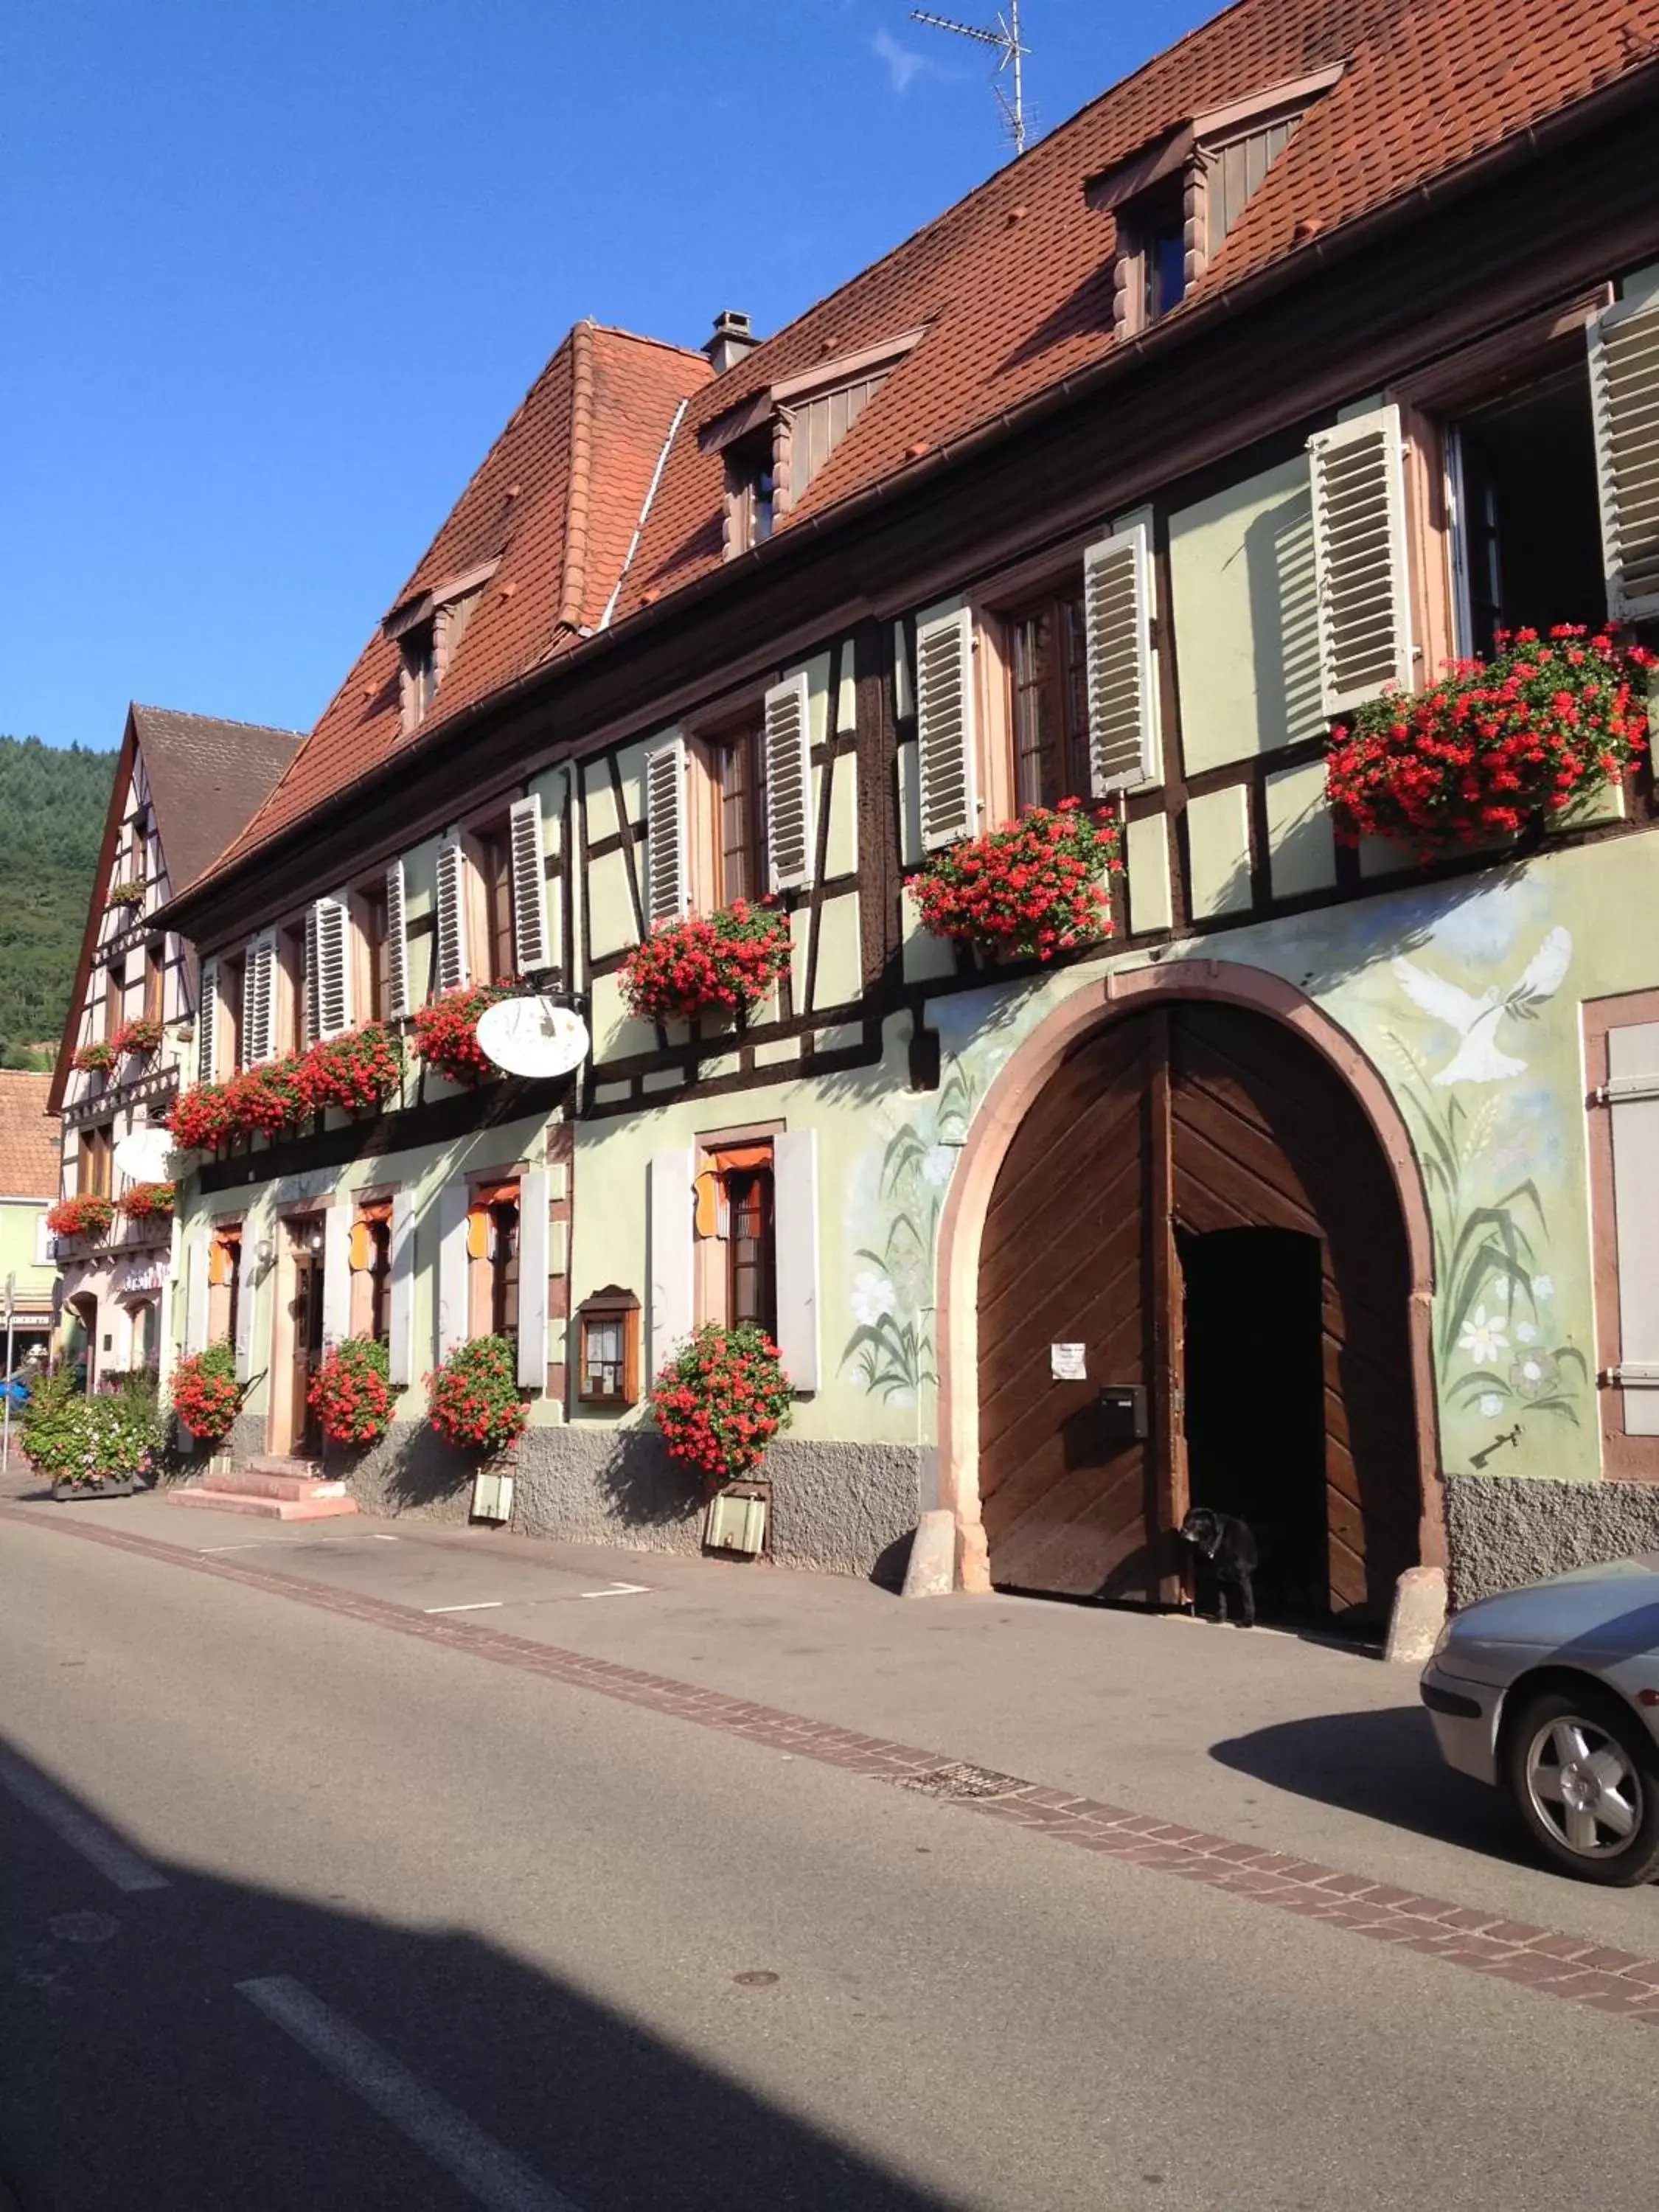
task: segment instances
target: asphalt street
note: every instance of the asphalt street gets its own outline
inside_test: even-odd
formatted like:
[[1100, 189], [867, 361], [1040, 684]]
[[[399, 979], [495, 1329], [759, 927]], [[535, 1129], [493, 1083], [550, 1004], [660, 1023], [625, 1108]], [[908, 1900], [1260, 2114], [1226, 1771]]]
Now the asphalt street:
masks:
[[[9, 1516], [0, 1522], [0, 2165], [25, 2212], [246, 2207], [760, 2208], [1167, 2208], [1178, 2212], [1335, 2212], [1382, 2206], [1538, 2209], [1659, 2200], [1650, 2173], [1653, 2029], [964, 1814], [958, 1807], [352, 1617]], [[394, 1546], [359, 1530], [343, 1553], [398, 1564], [334, 1571], [344, 1596], [366, 1582], [430, 1620], [507, 1611], [663, 1670], [664, 1613], [644, 1569], [531, 1568], [498, 1553], [493, 1596], [470, 1557]], [[836, 1603], [800, 1579], [815, 1677], [850, 1713], [872, 1662], [826, 1640]], [[727, 1583], [696, 1632], [723, 1670], [763, 1649], [737, 1629]], [[1589, 1926], [1577, 1888], [1519, 1872], [1568, 1927]], [[167, 1534], [204, 1552], [262, 1540], [214, 1520]], [[1651, 1893], [1615, 1901], [1626, 1942], [1651, 1925]], [[1471, 1847], [1416, 1836], [1413, 1851], [1441, 1854], [1442, 1891]], [[1052, 1721], [1034, 1724], [1021, 1772], [1042, 1775]], [[1071, 1661], [1089, 1618], [1068, 1616], [1049, 1656]], [[798, 1707], [775, 1680], [749, 1680], [749, 1696]]]

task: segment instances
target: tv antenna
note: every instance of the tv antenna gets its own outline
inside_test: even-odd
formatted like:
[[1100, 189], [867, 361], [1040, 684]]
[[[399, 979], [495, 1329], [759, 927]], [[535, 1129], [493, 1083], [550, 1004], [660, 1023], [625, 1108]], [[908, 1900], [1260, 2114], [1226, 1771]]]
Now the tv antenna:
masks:
[[1007, 11], [997, 13], [994, 28], [969, 25], [920, 9], [910, 9], [910, 20], [992, 47], [997, 52], [996, 77], [1010, 73], [1012, 98], [995, 81], [993, 87], [1001, 111], [1003, 126], [1017, 157], [1026, 150], [1027, 131], [1023, 91], [1023, 60], [1029, 53], [1020, 39], [1020, 0], [1008, 0]]

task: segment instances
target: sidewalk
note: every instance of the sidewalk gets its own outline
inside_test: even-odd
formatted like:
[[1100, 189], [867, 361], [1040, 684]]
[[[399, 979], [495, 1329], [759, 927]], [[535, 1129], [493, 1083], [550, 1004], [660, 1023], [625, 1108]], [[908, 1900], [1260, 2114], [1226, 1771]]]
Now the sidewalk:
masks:
[[868, 1584], [731, 1561], [549, 1543], [495, 1532], [362, 1518], [291, 1528], [146, 1498], [28, 1508], [46, 1525], [96, 1525], [177, 1550], [398, 1605], [615, 1662], [1194, 1826], [1526, 1920], [1568, 1928], [1647, 1956], [1659, 1948], [1650, 1893], [1601, 1893], [1529, 1865], [1498, 1796], [1442, 1768], [1417, 1697], [1416, 1674], [1349, 1649], [1292, 1636], [1027, 1600], [955, 1597], [906, 1601]]

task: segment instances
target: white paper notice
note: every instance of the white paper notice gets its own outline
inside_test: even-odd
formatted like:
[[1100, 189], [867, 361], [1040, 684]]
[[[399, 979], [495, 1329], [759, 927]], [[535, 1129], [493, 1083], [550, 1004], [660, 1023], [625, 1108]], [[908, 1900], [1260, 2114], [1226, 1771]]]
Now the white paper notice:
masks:
[[1051, 1375], [1054, 1379], [1079, 1381], [1086, 1380], [1085, 1347], [1083, 1344], [1051, 1344]]

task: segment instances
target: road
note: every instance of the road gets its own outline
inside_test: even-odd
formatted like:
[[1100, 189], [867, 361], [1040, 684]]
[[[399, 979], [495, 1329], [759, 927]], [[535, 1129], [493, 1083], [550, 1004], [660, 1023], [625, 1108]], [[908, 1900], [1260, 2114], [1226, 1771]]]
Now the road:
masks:
[[[285, 1590], [198, 1526], [167, 1532], [222, 1563], [215, 1573], [12, 1512], [0, 1519], [0, 2166], [25, 2212], [498, 2206], [504, 2212], [781, 2212], [1159, 2207], [1159, 2212], [1336, 2212], [1398, 2206], [1565, 2212], [1604, 2200], [1655, 2203], [1650, 2113], [1654, 2028], [1096, 1849], [1064, 1849], [1024, 1826], [830, 1761], [809, 1738], [734, 1733], [616, 1671], [582, 1685], [474, 1642], [493, 1601], [439, 1589], [358, 1601], [368, 1573], [337, 1576], [337, 1603]], [[651, 1593], [591, 1601], [592, 1577], [544, 1575], [536, 1634], [567, 1652], [598, 1613], [619, 1653]], [[1568, 1928], [1587, 1924], [1571, 1885], [1548, 1892]]]

